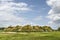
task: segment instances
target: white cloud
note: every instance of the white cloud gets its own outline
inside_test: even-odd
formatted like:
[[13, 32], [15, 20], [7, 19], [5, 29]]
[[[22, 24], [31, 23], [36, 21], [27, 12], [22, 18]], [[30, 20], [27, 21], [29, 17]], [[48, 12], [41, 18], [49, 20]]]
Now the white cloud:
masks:
[[50, 6], [53, 6], [55, 4], [56, 0], [47, 0], [47, 4]]
[[[19, 14], [17, 13], [19, 12], [24, 11], [28, 11], [32, 9], [30, 8], [29, 8], [27, 3], [23, 3], [23, 2], [18, 3], [12, 2], [15, 0], [0, 0], [0, 26], [1, 26], [14, 25], [20, 24], [20, 23], [25, 21], [25, 18], [16, 16], [16, 15], [13, 14], [15, 13]], [[18, 12], [17, 12], [17, 11], [18, 11]]]
[[49, 23], [57, 25], [60, 25], [60, 0], [47, 0], [47, 4], [51, 7], [51, 9], [48, 13], [48, 16], [47, 16], [51, 21]]

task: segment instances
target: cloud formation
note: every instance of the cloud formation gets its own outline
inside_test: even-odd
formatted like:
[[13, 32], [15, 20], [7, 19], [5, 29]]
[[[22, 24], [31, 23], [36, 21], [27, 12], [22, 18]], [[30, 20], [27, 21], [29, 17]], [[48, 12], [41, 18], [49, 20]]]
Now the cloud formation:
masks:
[[60, 25], [60, 0], [47, 0], [47, 4], [51, 7], [51, 9], [48, 13], [48, 16], [47, 16], [51, 21], [48, 23], [53, 24]]
[[4, 26], [13, 25], [21, 24], [20, 23], [25, 21], [25, 18], [16, 16], [15, 14], [14, 16], [15, 13], [18, 14], [18, 12], [24, 11], [28, 11], [32, 9], [30, 8], [29, 8], [27, 3], [22, 3], [24, 2], [17, 3], [13, 1], [15, 0], [0, 0], [0, 26]]

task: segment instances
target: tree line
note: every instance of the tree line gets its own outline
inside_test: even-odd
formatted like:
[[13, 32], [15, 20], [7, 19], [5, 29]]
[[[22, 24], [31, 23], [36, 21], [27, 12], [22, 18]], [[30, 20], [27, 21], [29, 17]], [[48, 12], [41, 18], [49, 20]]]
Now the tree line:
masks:
[[53, 29], [49, 26], [40, 26], [38, 25], [34, 26], [28, 25], [22, 26], [18, 25], [16, 26], [9, 26], [6, 28], [0, 28], [0, 30], [3, 30], [5, 32], [49, 32], [56, 31], [60, 31], [60, 27], [56, 30]]

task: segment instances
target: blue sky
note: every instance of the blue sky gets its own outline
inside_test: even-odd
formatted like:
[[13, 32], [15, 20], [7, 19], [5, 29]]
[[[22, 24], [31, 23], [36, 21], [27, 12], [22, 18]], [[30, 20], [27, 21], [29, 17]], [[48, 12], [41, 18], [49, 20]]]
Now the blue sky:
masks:
[[[35, 25], [48, 25], [52, 27], [53, 28], [58, 28], [56, 26], [60, 25], [60, 7], [59, 3], [60, 5], [59, 0], [0, 0], [0, 26], [2, 27], [3, 26], [16, 25], [24, 25], [28, 24]], [[52, 26], [52, 24], [53, 24], [53, 25]]]
[[[49, 9], [50, 11], [50, 7], [47, 5], [46, 0], [18, 0], [14, 1], [18, 3], [21, 2], [27, 3], [30, 7], [30, 4], [32, 6], [31, 9], [33, 10], [25, 13], [19, 14], [20, 17], [20, 15], [24, 17], [25, 17], [32, 22], [40, 25], [47, 25], [48, 23], [48, 19], [46, 17], [48, 14]], [[39, 16], [42, 16], [42, 19], [40, 20], [36, 20], [35, 22], [33, 19]], [[40, 19], [40, 18], [39, 17], [39, 19]]]

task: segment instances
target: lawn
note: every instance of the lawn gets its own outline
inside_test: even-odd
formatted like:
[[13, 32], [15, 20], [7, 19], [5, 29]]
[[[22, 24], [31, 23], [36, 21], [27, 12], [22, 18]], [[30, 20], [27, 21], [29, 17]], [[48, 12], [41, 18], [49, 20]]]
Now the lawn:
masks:
[[0, 40], [60, 40], [60, 32], [34, 32], [28, 33], [24, 32], [21, 32], [17, 33], [0, 33]]

